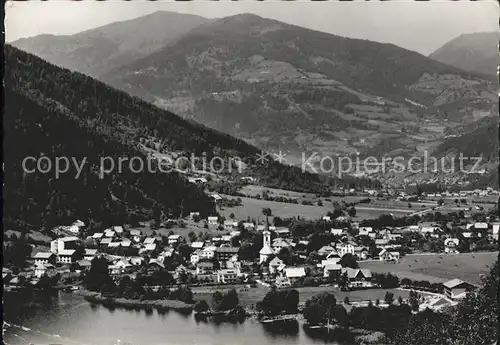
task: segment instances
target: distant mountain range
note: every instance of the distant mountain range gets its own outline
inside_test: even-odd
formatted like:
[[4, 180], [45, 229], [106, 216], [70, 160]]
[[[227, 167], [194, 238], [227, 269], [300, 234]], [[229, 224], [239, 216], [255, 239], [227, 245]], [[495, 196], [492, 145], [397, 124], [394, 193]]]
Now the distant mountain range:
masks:
[[171, 12], [155, 12], [155, 13], [130, 20], [117, 22], [104, 26], [67, 36], [42, 35], [30, 38], [20, 39], [13, 43], [15, 47], [38, 56], [54, 64], [96, 77], [114, 68], [127, 64], [155, 52], [197, 26], [211, 21], [206, 18], [194, 15], [185, 14], [181, 15]]
[[[237, 137], [261, 148], [287, 151], [290, 162], [295, 163], [302, 153], [317, 152], [321, 155], [352, 154], [359, 152], [364, 155], [409, 155], [431, 143], [442, 140], [445, 130], [493, 114], [497, 100], [495, 82], [491, 79], [438, 62], [416, 53], [393, 45], [342, 37], [247, 14], [212, 20], [180, 14], [159, 12], [145, 17], [113, 24], [72, 36], [58, 37], [41, 36], [12, 43], [18, 47], [40, 56], [53, 63], [96, 76], [101, 80], [129, 93], [182, 116]], [[115, 33], [133, 32], [135, 28], [142, 33], [132, 37], [148, 37], [144, 41]], [[160, 35], [155, 27], [161, 27], [170, 34]], [[180, 29], [173, 30], [177, 22], [184, 22]], [[100, 48], [110, 46], [109, 51]], [[103, 40], [102, 36], [114, 38]]]
[[450, 41], [428, 56], [432, 59], [467, 71], [483, 74], [486, 76], [494, 76], [500, 63], [500, 58], [498, 46], [500, 37], [500, 33], [496, 32], [489, 32], [485, 33], [476, 33], [464, 34]]

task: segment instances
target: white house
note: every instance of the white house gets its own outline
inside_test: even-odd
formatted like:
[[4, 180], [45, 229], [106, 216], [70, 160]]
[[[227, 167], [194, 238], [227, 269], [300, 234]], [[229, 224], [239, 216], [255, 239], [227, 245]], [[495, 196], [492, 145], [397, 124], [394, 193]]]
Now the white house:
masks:
[[65, 249], [58, 252], [58, 262], [61, 263], [70, 264], [75, 261], [75, 254], [76, 250], [72, 249]]
[[217, 271], [217, 281], [218, 283], [229, 284], [238, 282], [239, 275], [236, 269], [222, 269]]
[[71, 232], [76, 234], [80, 233], [83, 228], [85, 227], [85, 223], [79, 220], [77, 220], [71, 225], [66, 229]]
[[115, 233], [119, 235], [123, 234], [124, 230], [122, 226], [113, 226], [112, 228]]
[[246, 230], [254, 230], [255, 228], [255, 224], [252, 222], [244, 222], [243, 224], [243, 228]]
[[207, 220], [208, 220], [208, 224], [213, 226], [218, 225], [218, 217], [216, 216], [209, 216]]
[[238, 222], [237, 222], [233, 220], [228, 220], [224, 221], [224, 229], [230, 231], [230, 230], [234, 230], [238, 226]]
[[182, 236], [177, 234], [173, 234], [169, 236], [168, 237], [168, 244], [171, 245], [178, 243], [182, 240]]
[[196, 275], [203, 275], [212, 274], [214, 270], [214, 266], [213, 262], [207, 261], [202, 261], [204, 262], [199, 262], [196, 267]]
[[95, 257], [96, 257], [98, 253], [97, 249], [92, 249], [86, 248], [85, 251], [83, 259], [91, 262]]
[[331, 234], [337, 236], [342, 236], [344, 234], [344, 230], [343, 229], [339, 229], [333, 228], [331, 230]]
[[92, 239], [97, 240], [103, 239], [102, 238], [104, 235], [104, 233], [95, 233], [92, 235]]
[[112, 238], [116, 235], [115, 231], [113, 231], [109, 229], [107, 230], [105, 230], [104, 235], [105, 237]]
[[357, 235], [364, 236], [368, 236], [369, 234], [369, 233], [373, 232], [373, 228], [371, 227], [360, 227], [359, 230], [359, 234]]
[[284, 269], [284, 275], [290, 282], [292, 284], [299, 279], [306, 276], [305, 268], [303, 267], [289, 267]]
[[203, 248], [205, 243], [201, 241], [196, 241], [191, 243], [191, 248], [196, 249], [194, 250]]
[[330, 253], [335, 252], [336, 252], [335, 248], [329, 245], [328, 245], [321, 247], [318, 251], [318, 255], [322, 257], [325, 257], [329, 255]]
[[323, 216], [322, 219], [324, 221], [330, 222], [331, 221], [331, 217], [329, 216]]
[[323, 259], [320, 265], [322, 269], [323, 268], [327, 265], [334, 265], [339, 263], [340, 259], [340, 258], [336, 257], [338, 258], [332, 258], [324, 260]]
[[277, 257], [274, 257], [269, 263], [269, 272], [272, 274], [277, 273], [279, 268], [284, 265], [284, 262], [282, 260]]
[[191, 252], [190, 258], [190, 262], [192, 265], [196, 265], [200, 260], [200, 250], [197, 250], [192, 253]]
[[420, 222], [418, 226], [418, 231], [421, 233], [432, 233], [441, 231], [440, 227], [438, 224], [431, 222]]
[[337, 246], [337, 250], [339, 253], [339, 254], [341, 257], [345, 255], [346, 254], [350, 254], [355, 255], [355, 245], [351, 243], [342, 243]]
[[459, 244], [459, 239], [457, 238], [448, 238], [444, 240], [445, 253], [454, 254], [458, 253], [457, 247]]
[[489, 226], [488, 223], [482, 222], [478, 222], [474, 223], [474, 229], [477, 230], [488, 230]]
[[287, 248], [291, 247], [291, 244], [289, 242], [282, 238], [275, 238], [272, 242], [272, 248], [274, 252], [274, 253], [278, 254], [283, 248]]
[[497, 241], [498, 241], [499, 235], [500, 223], [493, 223], [492, 226], [492, 238]]
[[54, 264], [55, 264], [56, 260], [56, 256], [54, 253], [50, 252], [38, 252], [34, 257], [33, 256], [34, 260], [35, 265], [44, 265], [49, 263]]
[[340, 274], [342, 269], [342, 266], [339, 264], [327, 263], [329, 264], [324, 265], [323, 270], [323, 275], [325, 278], [331, 276], [329, 275], [333, 273], [337, 274]]
[[389, 262], [395, 262], [399, 261], [400, 257], [400, 253], [398, 252], [392, 251], [390, 252], [385, 249], [381, 249], [383, 250], [379, 253], [379, 259], [380, 261]]
[[54, 265], [50, 263], [40, 264], [35, 263], [34, 268], [34, 273], [35, 277], [40, 278], [44, 275], [51, 271], [55, 269]]
[[77, 246], [79, 241], [78, 237], [72, 236], [68, 236], [70, 237], [65, 237], [61, 238], [51, 241], [51, 252], [55, 254], [57, 254], [61, 251], [68, 249], [76, 249]]
[[473, 285], [463, 281], [459, 279], [453, 279], [445, 283], [443, 283], [444, 288], [445, 296], [453, 300], [461, 299], [465, 297], [468, 291], [475, 289]]
[[210, 246], [203, 248], [200, 252], [199, 257], [200, 255], [200, 259], [212, 259], [215, 257], [215, 253], [217, 248], [214, 246]]

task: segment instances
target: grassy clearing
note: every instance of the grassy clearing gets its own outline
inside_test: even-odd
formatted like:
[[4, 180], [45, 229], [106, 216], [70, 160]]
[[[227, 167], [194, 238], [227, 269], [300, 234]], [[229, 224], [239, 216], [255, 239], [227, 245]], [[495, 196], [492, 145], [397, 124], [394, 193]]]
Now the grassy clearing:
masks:
[[[282, 218], [298, 216], [304, 219], [318, 219], [325, 215], [333, 210], [332, 201], [323, 201], [323, 206], [285, 203], [242, 197], [242, 206], [221, 209], [221, 214], [228, 218], [232, 212], [237, 220], [246, 220], [248, 216], [252, 219], [263, 219], [262, 212], [262, 208], [270, 208], [272, 212], [273, 216], [278, 216]], [[376, 218], [383, 214], [388, 214], [392, 213], [399, 216], [416, 211], [415, 209], [404, 208], [403, 205], [396, 205], [401, 207], [401, 209], [387, 205], [379, 206], [367, 204], [356, 206], [357, 213], [354, 219], [357, 220]], [[338, 198], [337, 201], [344, 200], [349, 203], [348, 198]], [[334, 198], [329, 199], [334, 200]]]
[[490, 253], [467, 253], [451, 255], [439, 254], [421, 254], [409, 255], [402, 258], [399, 263], [385, 263], [377, 261], [360, 262], [361, 268], [368, 268], [377, 273], [391, 273], [396, 275], [401, 278], [406, 278], [414, 280], [427, 280], [434, 283], [444, 282], [454, 278], [458, 278], [473, 283], [477, 284], [481, 282], [480, 275], [489, 273], [489, 269], [495, 261], [498, 256], [498, 252]]

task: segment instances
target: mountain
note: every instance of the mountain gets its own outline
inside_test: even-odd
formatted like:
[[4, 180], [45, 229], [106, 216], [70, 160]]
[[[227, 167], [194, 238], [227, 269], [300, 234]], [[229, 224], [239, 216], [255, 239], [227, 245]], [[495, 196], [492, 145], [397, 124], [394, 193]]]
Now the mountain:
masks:
[[[229, 186], [240, 178], [238, 167], [245, 176], [255, 177], [262, 185], [318, 193], [329, 191], [335, 181], [269, 160], [264, 164], [257, 161], [258, 149], [240, 140], [184, 119], [82, 74], [60, 68], [6, 44], [4, 52], [6, 64], [4, 81], [5, 89], [5, 191], [7, 223], [28, 226], [60, 224], [62, 219], [73, 221], [75, 217], [110, 224], [121, 222], [135, 222], [157, 216], [163, 211], [166, 215], [179, 216], [198, 210], [202, 215], [213, 214], [215, 209], [212, 199], [206, 196], [202, 188], [188, 182], [187, 176], [205, 169], [205, 175], [215, 183], [225, 183]], [[55, 175], [56, 157], [67, 157], [70, 164], [66, 173]], [[34, 169], [36, 160], [43, 156], [40, 171], [49, 168], [48, 173], [23, 171], [22, 164], [28, 156], [28, 169]], [[352, 179], [343, 181], [348, 186], [361, 180]], [[203, 157], [207, 163], [207, 168], [199, 165]], [[195, 168], [180, 162], [194, 162]], [[73, 163], [84, 164], [82, 171]]]
[[480, 119], [473, 128], [462, 128], [463, 132], [448, 137], [432, 152], [432, 156], [437, 158], [448, 157], [446, 158], [455, 157], [455, 167], [457, 172], [459, 172], [460, 166], [459, 160], [460, 154], [464, 157], [463, 165], [471, 174], [467, 174], [467, 180], [476, 188], [483, 188], [487, 187], [498, 188], [499, 162], [499, 123], [497, 115]]
[[159, 11], [149, 15], [125, 21], [117, 22], [73, 35], [63, 36], [43, 35], [17, 40], [11, 44], [20, 49], [34, 54], [54, 64], [96, 77], [112, 68], [130, 63], [135, 60], [153, 53], [192, 29], [211, 20], [198, 16], [171, 12]]
[[441, 145], [436, 148], [434, 154], [440, 157], [450, 154], [458, 154], [462, 153], [465, 157], [483, 157], [483, 164], [492, 161], [498, 161], [499, 147], [499, 126], [498, 117], [494, 116], [485, 118], [477, 123], [476, 127], [458, 135], [452, 136], [446, 139]]
[[[297, 158], [304, 152], [318, 152], [323, 155], [363, 153], [390, 154], [410, 154], [421, 144], [442, 138], [443, 128], [474, 120], [471, 114], [477, 112], [489, 113], [496, 102], [496, 97], [493, 83], [478, 76], [435, 61], [416, 53], [393, 45], [336, 36], [248, 14], [243, 14], [225, 18], [199, 26], [157, 52], [124, 66], [118, 67], [101, 76], [103, 80], [119, 88], [178, 114], [243, 139], [259, 147], [290, 150]], [[422, 127], [424, 120], [431, 121]]]
[[464, 34], [448, 42], [428, 56], [435, 60], [464, 70], [483, 74], [487, 76], [494, 76], [500, 63], [498, 44], [500, 38], [500, 34], [496, 32], [488, 32], [484, 33], [476, 33]]
[[[463, 71], [394, 45], [342, 37], [247, 14], [243, 14], [215, 20], [207, 21], [170, 39], [163, 39], [164, 46], [143, 57], [134, 56], [128, 63], [110, 61], [98, 38], [89, 38], [83, 56], [100, 56], [95, 62], [106, 61], [106, 68], [99, 69], [98, 78], [114, 87], [189, 119], [239, 138], [262, 149], [286, 151], [289, 163], [300, 164], [302, 155], [316, 154], [328, 160], [336, 155], [360, 153], [365, 156], [401, 155], [409, 156], [431, 143], [439, 143], [447, 130], [461, 124], [468, 124], [495, 111], [496, 97], [495, 83], [473, 73]], [[54, 63], [60, 49], [58, 43], [32, 52]], [[88, 65], [77, 57], [61, 65], [89, 74]], [[121, 43], [128, 45], [129, 38], [124, 34]], [[79, 41], [70, 36], [68, 46]], [[139, 19], [129, 26], [137, 26]]]

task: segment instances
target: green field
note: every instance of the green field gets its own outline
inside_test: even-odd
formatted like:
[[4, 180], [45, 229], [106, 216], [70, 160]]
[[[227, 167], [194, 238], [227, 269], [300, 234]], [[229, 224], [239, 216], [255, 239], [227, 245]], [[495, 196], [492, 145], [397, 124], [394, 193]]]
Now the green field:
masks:
[[469, 282], [478, 284], [481, 282], [480, 275], [487, 274], [498, 256], [498, 252], [490, 253], [467, 253], [451, 255], [447, 254], [422, 254], [408, 255], [402, 258], [399, 263], [385, 263], [377, 261], [360, 262], [360, 268], [368, 268], [377, 273], [391, 273], [396, 275], [400, 278], [406, 278], [414, 280], [425, 280], [436, 283], [444, 282], [454, 278], [458, 278]]
[[[242, 205], [230, 208], [226, 207], [220, 211], [227, 219], [232, 212], [237, 220], [246, 220], [248, 216], [252, 219], [263, 219], [262, 212], [262, 208], [270, 208], [273, 216], [278, 216], [282, 218], [298, 216], [305, 219], [318, 219], [325, 215], [329, 212], [333, 211], [332, 203], [328, 201], [323, 201], [323, 206], [285, 203], [262, 200], [252, 198], [242, 197]], [[385, 206], [380, 207], [364, 204], [356, 207], [357, 212], [355, 220], [359, 220], [375, 218], [383, 214], [387, 214], [392, 213], [398, 216], [413, 212], [416, 210], [401, 209]], [[342, 200], [349, 201], [344, 198], [338, 198], [338, 200]], [[230, 196], [225, 197], [232, 198]]]

